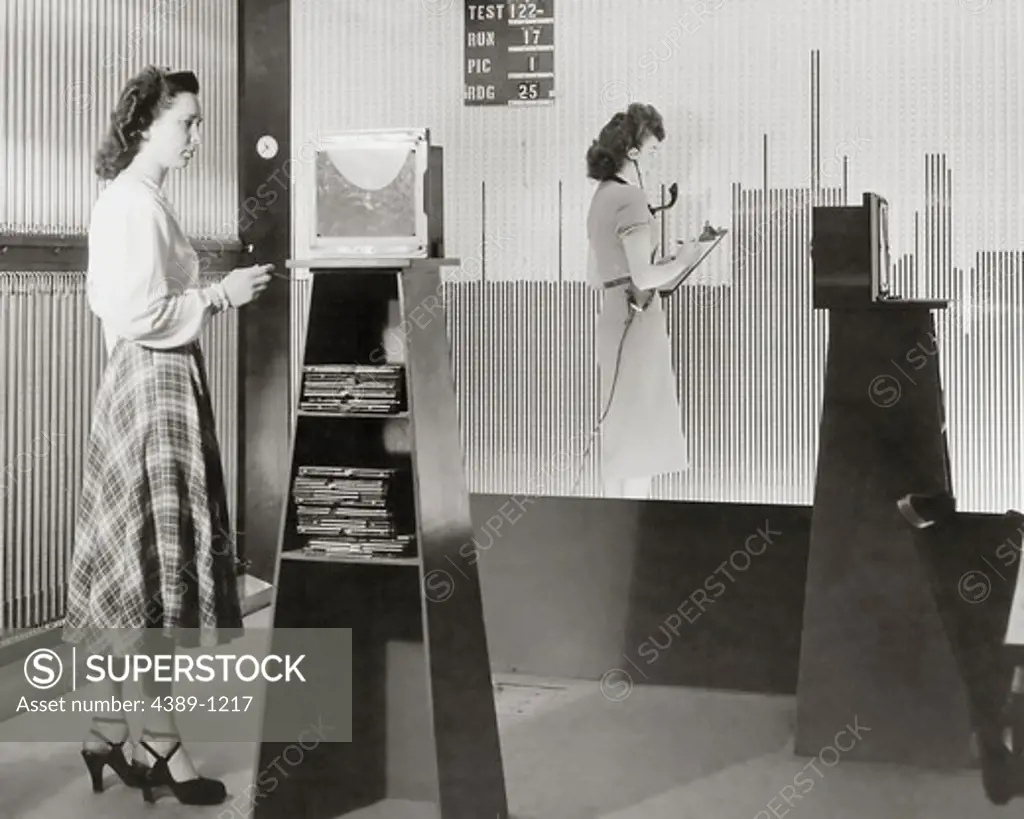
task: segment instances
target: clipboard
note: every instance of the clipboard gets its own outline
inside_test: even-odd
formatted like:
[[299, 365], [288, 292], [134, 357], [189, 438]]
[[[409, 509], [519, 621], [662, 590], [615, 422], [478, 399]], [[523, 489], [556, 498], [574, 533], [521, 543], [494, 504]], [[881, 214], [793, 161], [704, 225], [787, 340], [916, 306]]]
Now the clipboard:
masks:
[[728, 232], [727, 228], [721, 230], [714, 238], [704, 241], [686, 242], [684, 247], [693, 247], [694, 259], [674, 281], [658, 288], [659, 295], [664, 296], [673, 294], [697, 269], [712, 251], [717, 247]]

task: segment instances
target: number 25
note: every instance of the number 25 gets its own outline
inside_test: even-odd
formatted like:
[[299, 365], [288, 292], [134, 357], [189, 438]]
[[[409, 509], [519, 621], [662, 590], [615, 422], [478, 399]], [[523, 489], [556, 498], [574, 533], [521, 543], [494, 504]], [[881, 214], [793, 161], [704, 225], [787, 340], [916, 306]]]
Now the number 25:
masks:
[[538, 87], [537, 83], [520, 83], [518, 86], [519, 99], [536, 99], [538, 95]]

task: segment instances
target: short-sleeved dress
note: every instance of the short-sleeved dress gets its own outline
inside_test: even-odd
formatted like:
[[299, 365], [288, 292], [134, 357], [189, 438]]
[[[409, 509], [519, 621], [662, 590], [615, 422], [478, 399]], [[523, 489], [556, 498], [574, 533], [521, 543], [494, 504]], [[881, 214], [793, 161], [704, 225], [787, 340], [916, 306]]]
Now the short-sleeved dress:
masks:
[[597, 351], [600, 375], [601, 413], [605, 413], [601, 428], [601, 465], [603, 481], [645, 478], [689, 469], [688, 442], [682, 430], [682, 419], [670, 342], [660, 296], [655, 295], [649, 307], [634, 316], [623, 341], [624, 330], [631, 311], [627, 299], [629, 272], [622, 237], [646, 224], [654, 236], [654, 222], [642, 190], [616, 177], [599, 183], [592, 200], [587, 223], [589, 245], [588, 283], [605, 291], [598, 323]]
[[91, 310], [101, 320], [108, 356], [94, 406], [68, 582], [64, 639], [103, 654], [122, 654], [143, 649], [146, 635], [155, 629], [181, 645], [217, 645], [243, 634], [235, 549], [204, 359], [197, 339], [216, 309], [200, 285], [198, 259], [161, 189], [153, 182], [125, 171], [100, 193], [90, 223], [87, 292]]

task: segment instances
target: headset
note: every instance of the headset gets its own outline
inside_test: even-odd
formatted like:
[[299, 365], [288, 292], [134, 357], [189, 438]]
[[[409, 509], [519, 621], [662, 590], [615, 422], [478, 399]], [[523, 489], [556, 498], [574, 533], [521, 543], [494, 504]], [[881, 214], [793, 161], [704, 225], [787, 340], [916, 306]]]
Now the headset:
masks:
[[[583, 476], [588, 456], [611, 407], [614, 397], [618, 379], [624, 347], [631, 326], [636, 317], [643, 312], [653, 303], [656, 293], [652, 292], [643, 304], [638, 302], [636, 296], [627, 284], [627, 297], [628, 313], [618, 347], [609, 395], [601, 414], [589, 436], [587, 446], [582, 456], [577, 476], [570, 492], [575, 492]], [[642, 174], [638, 161], [639, 151], [634, 145], [626, 155], [634, 166], [640, 189], [644, 190]], [[678, 186], [674, 182], [670, 189], [670, 199], [668, 203], [655, 207], [647, 206], [652, 215], [672, 207], [675, 203], [678, 195]], [[656, 250], [652, 250], [651, 261], [653, 262]]]

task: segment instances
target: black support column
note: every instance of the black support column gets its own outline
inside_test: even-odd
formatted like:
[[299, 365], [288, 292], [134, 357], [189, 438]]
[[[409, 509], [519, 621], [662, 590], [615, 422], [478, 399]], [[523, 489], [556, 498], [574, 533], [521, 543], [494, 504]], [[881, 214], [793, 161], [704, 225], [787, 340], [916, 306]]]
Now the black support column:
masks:
[[[290, 7], [290, 0], [246, 0], [238, 3], [239, 97], [239, 235], [244, 246], [251, 247], [245, 264], [274, 263], [281, 274], [288, 274], [284, 264], [291, 254], [290, 157], [291, 148]], [[240, 390], [239, 551], [251, 563], [250, 574], [270, 583], [273, 579], [282, 509], [287, 490], [289, 455], [289, 358], [290, 284], [277, 278], [259, 300], [240, 311]]]
[[949, 492], [951, 482], [946, 441], [944, 400], [934, 311], [946, 308], [943, 301], [890, 301], [862, 307], [833, 307], [829, 313], [829, 337], [800, 654], [795, 749], [798, 755], [811, 757], [842, 741], [843, 759], [901, 764], [938, 769], [962, 768], [970, 763], [970, 730], [966, 698], [928, 581], [916, 554], [913, 533], [896, 505], [906, 494]]

